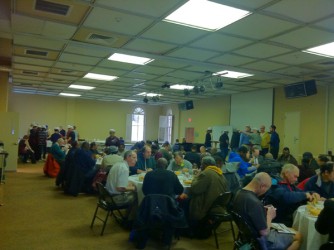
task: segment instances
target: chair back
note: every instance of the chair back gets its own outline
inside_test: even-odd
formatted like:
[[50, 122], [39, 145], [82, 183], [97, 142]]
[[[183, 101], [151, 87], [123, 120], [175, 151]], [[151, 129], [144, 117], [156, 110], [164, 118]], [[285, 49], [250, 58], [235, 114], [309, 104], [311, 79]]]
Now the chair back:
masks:
[[105, 207], [105, 209], [110, 209], [117, 206], [112, 197], [112, 196], [105, 187], [102, 183], [98, 182], [97, 181], [96, 186], [98, 191], [99, 197], [99, 203]]
[[233, 220], [237, 226], [239, 231], [238, 239], [235, 243], [235, 245], [238, 249], [247, 244], [249, 249], [260, 250], [266, 250], [267, 248], [265, 243], [265, 239], [261, 237], [259, 238], [256, 237], [255, 234], [249, 225], [238, 213], [234, 211], [230, 211], [231, 217], [232, 215]]
[[239, 175], [235, 172], [236, 173], [230, 173], [228, 172], [223, 174], [227, 181], [229, 189], [231, 192], [235, 192], [236, 190], [240, 189], [241, 185], [240, 187], [240, 179]]
[[217, 208], [224, 208], [222, 209], [227, 210], [232, 198], [232, 193], [230, 192], [224, 192], [226, 193], [221, 193], [215, 200], [211, 206], [209, 210], [209, 213]]

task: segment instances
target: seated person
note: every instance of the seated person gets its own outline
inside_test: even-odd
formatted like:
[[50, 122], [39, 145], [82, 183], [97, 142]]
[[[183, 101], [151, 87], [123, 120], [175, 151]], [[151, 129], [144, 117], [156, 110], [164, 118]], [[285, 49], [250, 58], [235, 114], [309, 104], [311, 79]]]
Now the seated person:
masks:
[[319, 155], [317, 161], [317, 162], [319, 166], [320, 169], [321, 167], [321, 166], [325, 165], [329, 160], [326, 155]]
[[316, 170], [320, 168], [319, 167], [316, 160], [313, 157], [312, 153], [308, 152], [304, 152], [302, 158], [302, 163], [300, 167], [299, 165], [300, 170], [300, 174], [298, 180], [300, 182], [315, 175], [316, 174]]
[[191, 151], [186, 153], [184, 157], [185, 160], [187, 160], [193, 164], [193, 167], [195, 163], [198, 168], [199, 168], [201, 163], [201, 159], [199, 153], [197, 151], [197, 147], [196, 145], [192, 145], [191, 150]]
[[[315, 223], [315, 227], [317, 231], [321, 234], [329, 234], [328, 241], [330, 242], [334, 242], [334, 222], [333, 224], [334, 218], [334, 200], [326, 200], [324, 203], [324, 208], [320, 213]], [[327, 248], [330, 249], [334, 249], [332, 248]]]
[[118, 152], [118, 148], [115, 146], [110, 146], [105, 148], [105, 154], [107, 154], [103, 157], [102, 164], [102, 168], [103, 168], [107, 171], [105, 172], [109, 172], [111, 167], [117, 162], [122, 162], [124, 158], [117, 154]]
[[282, 164], [274, 159], [272, 154], [271, 153], [267, 153], [265, 156], [264, 160], [260, 165], [257, 170], [258, 174], [260, 172], [265, 172], [272, 176], [273, 177], [280, 179], [280, 176], [282, 168]]
[[202, 161], [202, 158], [206, 156], [210, 156], [211, 154], [208, 152], [207, 151], [205, 147], [206, 146], [200, 146], [199, 150], [200, 152], [200, 157]]
[[120, 144], [118, 148], [117, 156], [118, 155], [122, 157], [122, 160], [124, 158], [125, 148], [125, 144]]
[[250, 173], [254, 172], [257, 168], [250, 163], [249, 162], [249, 157], [250, 155], [249, 150], [247, 146], [240, 146], [237, 153], [233, 152], [232, 151], [229, 157], [229, 162], [237, 162], [239, 163], [239, 167], [237, 171], [238, 174], [241, 179], [245, 177], [245, 175]]
[[228, 185], [226, 180], [221, 169], [217, 167], [214, 158], [210, 156], [205, 156], [202, 160], [201, 166], [202, 170], [193, 180], [190, 188], [188, 194], [190, 199], [189, 212], [189, 219], [191, 223], [195, 225], [203, 219], [206, 215], [211, 206], [214, 201], [220, 194], [228, 191]]
[[175, 152], [179, 151], [180, 150], [180, 146], [179, 139], [176, 139], [174, 144], [172, 148], [172, 151]]
[[327, 162], [325, 165], [321, 166], [319, 174], [311, 177], [306, 183], [304, 189], [306, 191], [313, 191], [317, 193], [322, 197], [326, 198], [326, 199], [330, 198], [334, 198], [334, 174], [333, 167], [334, 163], [332, 162]]
[[74, 155], [74, 161], [75, 167], [84, 175], [83, 182], [81, 187], [81, 191], [88, 193], [93, 193], [92, 184], [94, 178], [97, 172], [97, 169], [95, 168], [96, 160], [92, 158], [92, 154], [90, 150], [90, 144], [86, 141], [82, 143], [81, 148], [76, 151]]
[[31, 163], [35, 164], [36, 162], [35, 156], [35, 152], [34, 152], [29, 143], [29, 139], [28, 135], [24, 135], [23, 139], [20, 140], [18, 150], [19, 156], [22, 156], [23, 158], [23, 163], [27, 163], [27, 162], [30, 157]]
[[273, 222], [282, 223], [288, 226], [292, 226], [293, 218], [293, 214], [300, 205], [304, 205], [308, 201], [313, 201], [315, 198], [319, 200], [320, 196], [316, 193], [305, 192], [296, 187], [295, 184], [297, 181], [299, 174], [299, 168], [291, 164], [285, 164], [282, 169], [281, 176], [282, 180], [276, 185], [273, 185], [266, 195], [265, 198], [265, 204], [272, 204], [277, 210], [277, 215]]
[[255, 145], [255, 146], [252, 147], [252, 156], [249, 162], [254, 166], [258, 168], [264, 161], [264, 157], [261, 155], [260, 154], [260, 148]]
[[173, 171], [177, 171], [190, 172], [188, 173], [192, 174], [192, 164], [188, 161], [184, 159], [182, 154], [180, 151], [178, 152], [173, 153], [174, 159], [170, 161], [169, 165], [168, 166], [167, 170]]
[[129, 167], [133, 167], [137, 161], [137, 156], [136, 151], [130, 150], [125, 152], [123, 161], [115, 163], [109, 172], [106, 184], [106, 189], [113, 195], [115, 195], [114, 198], [115, 203], [119, 205], [130, 204], [126, 217], [130, 220], [135, 220], [135, 214], [137, 207], [137, 200], [136, 187], [133, 183], [128, 181], [129, 173]]
[[91, 142], [90, 145], [90, 150], [92, 154], [92, 158], [95, 159], [96, 159], [102, 156], [104, 154], [100, 152], [99, 152], [97, 148], [99, 147], [97, 146], [96, 142]]
[[283, 165], [287, 163], [290, 163], [296, 166], [298, 165], [298, 163], [296, 159], [290, 154], [290, 151], [288, 147], [284, 147], [283, 150], [282, 155], [276, 160], [279, 162]]
[[65, 160], [66, 152], [68, 149], [68, 148], [65, 144], [65, 143], [64, 139], [60, 138], [52, 145], [51, 150], [51, 152], [50, 152], [56, 161], [62, 166]]
[[160, 158], [157, 162], [156, 168], [152, 171], [148, 172], [145, 176], [143, 183], [142, 190], [144, 195], [153, 194], [163, 194], [168, 195], [174, 198], [177, 194], [178, 195], [182, 194], [183, 190], [184, 189], [177, 176], [173, 172], [166, 170], [167, 164], [167, 160], [164, 158]]
[[151, 156], [152, 152], [151, 147], [147, 145], [145, 145], [139, 153], [138, 151], [138, 159], [136, 165], [132, 168], [130, 168], [130, 175], [145, 173], [154, 169], [155, 169], [156, 165], [156, 163], [155, 159]]
[[290, 250], [295, 249], [299, 249], [301, 238], [300, 232], [294, 235], [290, 234], [284, 234], [270, 229], [272, 220], [276, 217], [276, 209], [272, 206], [264, 207], [258, 197], [264, 194], [271, 186], [271, 177], [266, 173], [257, 173], [250, 183], [242, 189], [237, 192], [234, 198], [233, 205], [233, 210], [241, 216], [251, 228], [255, 238], [265, 237], [266, 241], [267, 249], [283, 250], [288, 249]]
[[162, 146], [155, 154], [155, 160], [157, 161], [158, 159], [163, 157], [164, 158], [168, 161], [168, 165], [172, 159], [171, 145], [170, 144], [167, 140]]

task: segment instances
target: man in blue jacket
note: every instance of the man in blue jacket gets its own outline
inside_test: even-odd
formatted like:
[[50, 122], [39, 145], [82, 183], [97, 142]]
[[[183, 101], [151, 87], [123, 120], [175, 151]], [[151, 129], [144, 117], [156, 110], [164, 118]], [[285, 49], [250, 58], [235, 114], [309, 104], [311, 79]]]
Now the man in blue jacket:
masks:
[[320, 169], [320, 174], [312, 176], [307, 182], [305, 185], [305, 191], [312, 191], [316, 192], [322, 197], [327, 199], [330, 198], [334, 198], [334, 179], [333, 162], [326, 162]]
[[241, 179], [247, 174], [254, 172], [257, 168], [247, 161], [249, 161], [250, 154], [249, 150], [247, 146], [240, 146], [237, 153], [233, 152], [232, 151], [229, 157], [229, 162], [236, 162], [240, 163], [237, 172]]

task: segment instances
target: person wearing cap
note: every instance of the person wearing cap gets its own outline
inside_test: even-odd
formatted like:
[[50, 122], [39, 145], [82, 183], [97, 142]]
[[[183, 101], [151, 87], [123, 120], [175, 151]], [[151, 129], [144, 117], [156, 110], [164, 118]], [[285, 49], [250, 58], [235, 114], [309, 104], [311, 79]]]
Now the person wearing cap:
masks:
[[212, 139], [211, 132], [212, 134], [212, 128], [210, 127], [208, 127], [205, 138], [204, 147], [205, 145], [206, 149], [209, 149], [207, 150], [211, 149]]
[[106, 147], [113, 146], [119, 147], [120, 143], [120, 142], [119, 138], [115, 136], [116, 130], [114, 129], [110, 129], [109, 134], [110, 134], [109, 137], [106, 138], [105, 145]]
[[319, 166], [317, 162], [314, 158], [312, 153], [310, 152], [304, 152], [302, 156], [301, 166], [299, 167], [300, 169], [300, 174], [298, 180], [300, 182], [317, 174], [316, 173], [316, 172], [319, 168]]
[[60, 127], [56, 127], [54, 128], [54, 132], [50, 137], [50, 139], [52, 142], [53, 143], [57, 142], [58, 139], [63, 137], [62, 136], [60, 133], [59, 128]]
[[220, 142], [219, 147], [220, 145], [221, 156], [223, 160], [224, 163], [228, 154], [229, 148], [229, 138], [228, 133], [230, 133], [226, 130], [225, 129], [219, 139], [219, 144]]
[[276, 127], [275, 125], [271, 125], [270, 130], [270, 135], [271, 133], [270, 140], [270, 152], [273, 156], [275, 160], [278, 158], [279, 147], [280, 143], [280, 139], [278, 133], [276, 131]]
[[123, 161], [123, 157], [117, 154], [118, 152], [118, 148], [115, 146], [108, 146], [110, 147], [106, 147], [104, 153], [105, 151], [106, 156], [103, 157], [102, 164], [102, 168], [106, 168], [107, 170], [108, 173], [109, 171], [114, 164], [118, 162], [122, 162]]
[[290, 154], [290, 151], [288, 147], [284, 147], [283, 150], [282, 154], [281, 155], [277, 160], [279, 162], [283, 165], [287, 163], [290, 163], [297, 166], [298, 164], [298, 163], [294, 156]]

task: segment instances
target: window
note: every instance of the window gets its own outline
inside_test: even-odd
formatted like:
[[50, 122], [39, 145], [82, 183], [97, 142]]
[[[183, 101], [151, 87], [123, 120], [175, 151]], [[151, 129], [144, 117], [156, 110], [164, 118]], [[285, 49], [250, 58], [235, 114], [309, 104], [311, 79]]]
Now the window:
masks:
[[136, 142], [144, 140], [144, 133], [145, 117], [145, 113], [143, 109], [139, 107], [137, 107], [132, 114], [127, 115], [127, 141]]
[[169, 115], [165, 116], [160, 116], [159, 119], [159, 135], [158, 139], [159, 143], [163, 143], [163, 142], [167, 141], [171, 143], [172, 129], [172, 125], [173, 117], [172, 115]]

